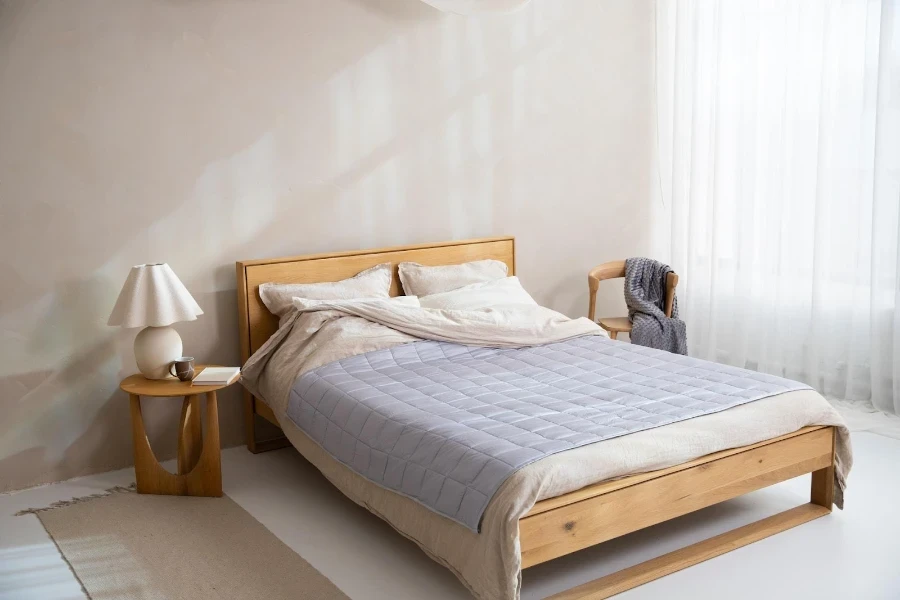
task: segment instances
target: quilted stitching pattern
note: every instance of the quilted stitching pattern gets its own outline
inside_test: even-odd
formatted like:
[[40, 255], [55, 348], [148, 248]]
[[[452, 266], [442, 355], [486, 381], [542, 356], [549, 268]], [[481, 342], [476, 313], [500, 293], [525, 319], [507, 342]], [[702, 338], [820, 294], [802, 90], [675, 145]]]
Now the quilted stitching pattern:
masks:
[[809, 386], [786, 379], [595, 336], [588, 336], [562, 342], [519, 349], [482, 348], [432, 341], [417, 342], [346, 358], [306, 373], [293, 384], [287, 416], [333, 456], [373, 482], [414, 499], [476, 531], [488, 502], [502, 483], [517, 469], [556, 452], [715, 412], [758, 399]]

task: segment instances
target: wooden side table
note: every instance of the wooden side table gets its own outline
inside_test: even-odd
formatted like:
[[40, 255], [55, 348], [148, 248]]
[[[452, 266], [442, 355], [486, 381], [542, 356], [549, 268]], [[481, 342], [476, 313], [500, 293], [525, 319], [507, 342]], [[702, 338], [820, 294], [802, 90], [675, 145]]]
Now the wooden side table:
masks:
[[[221, 497], [222, 491], [220, 440], [216, 392], [228, 385], [196, 386], [175, 379], [150, 380], [137, 373], [121, 381], [120, 388], [130, 395], [136, 481], [138, 493]], [[149, 444], [144, 425], [140, 396], [165, 397], [183, 397], [182, 409], [178, 435], [177, 474], [170, 473], [161, 466]], [[200, 394], [207, 394], [206, 419], [206, 434], [204, 439], [200, 414]], [[200, 372], [206, 366], [198, 366], [196, 370]]]

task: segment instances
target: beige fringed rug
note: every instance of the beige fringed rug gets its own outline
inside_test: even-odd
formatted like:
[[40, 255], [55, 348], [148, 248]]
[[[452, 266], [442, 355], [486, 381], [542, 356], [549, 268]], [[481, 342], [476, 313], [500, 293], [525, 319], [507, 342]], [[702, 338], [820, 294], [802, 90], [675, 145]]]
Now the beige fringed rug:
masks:
[[103, 495], [59, 503], [46, 509], [24, 511], [37, 515], [82, 585], [87, 596], [94, 600], [116, 599], [189, 600], [216, 599], [258, 599], [349, 600], [337, 587], [227, 496], [211, 498], [140, 495], [127, 488], [116, 488]]

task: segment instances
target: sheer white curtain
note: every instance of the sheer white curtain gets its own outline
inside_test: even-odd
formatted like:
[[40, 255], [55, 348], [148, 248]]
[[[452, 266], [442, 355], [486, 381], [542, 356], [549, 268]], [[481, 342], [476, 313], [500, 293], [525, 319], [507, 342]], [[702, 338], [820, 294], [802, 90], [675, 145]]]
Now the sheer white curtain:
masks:
[[687, 324], [691, 355], [803, 380], [829, 397], [873, 404], [877, 409], [900, 413], [900, 234], [900, 2], [893, 0], [759, 0], [659, 0], [657, 11], [657, 73], [661, 188], [671, 225], [671, 262], [680, 275], [679, 304]]

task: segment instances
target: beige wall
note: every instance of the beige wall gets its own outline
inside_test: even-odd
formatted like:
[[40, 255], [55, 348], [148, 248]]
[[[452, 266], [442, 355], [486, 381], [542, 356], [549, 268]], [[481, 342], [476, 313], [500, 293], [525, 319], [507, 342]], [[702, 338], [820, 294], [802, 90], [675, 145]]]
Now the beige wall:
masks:
[[[296, 0], [289, 2], [139, 0], [73, 1], [0, 0], [0, 281], [4, 282], [0, 299], [0, 491], [130, 465], [131, 453], [127, 399], [116, 390], [119, 379], [135, 370], [130, 348], [135, 332], [110, 329], [104, 324], [131, 264], [168, 261], [207, 313], [197, 321], [179, 325], [186, 351], [204, 361], [233, 364], [238, 362], [234, 260], [501, 234], [517, 235], [519, 275], [539, 301], [571, 315], [586, 314], [586, 271], [597, 262], [644, 252], [650, 243], [645, 224], [655, 184], [651, 176], [652, 8], [650, 1], [537, 0], [518, 14], [467, 19], [440, 13], [417, 0]], [[178, 401], [157, 401], [148, 405], [152, 441], [162, 456], [172, 456]], [[234, 392], [220, 400], [225, 444], [241, 443], [239, 400]], [[606, 310], [618, 310], [620, 290], [610, 289], [600, 299]]]

